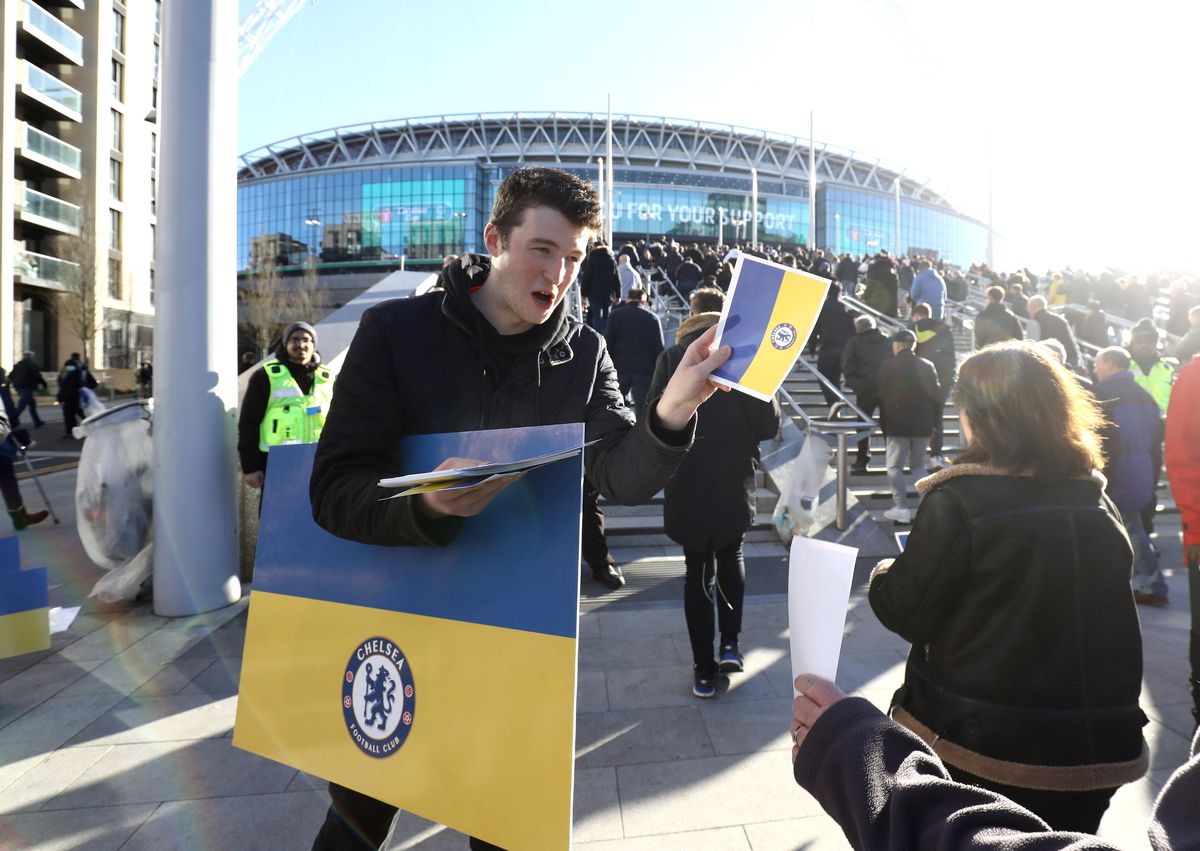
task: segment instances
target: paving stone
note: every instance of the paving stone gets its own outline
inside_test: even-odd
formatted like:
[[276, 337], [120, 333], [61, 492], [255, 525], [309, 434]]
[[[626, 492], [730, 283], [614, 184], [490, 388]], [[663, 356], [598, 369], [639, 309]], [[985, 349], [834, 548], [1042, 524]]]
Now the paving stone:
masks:
[[162, 668], [159, 673], [147, 681], [131, 695], [136, 698], [153, 695], [172, 695], [178, 693], [207, 668], [216, 663], [214, 659], [188, 659], [186, 660], [176, 660]]
[[673, 851], [748, 851], [750, 846], [744, 830], [740, 826], [710, 830], [700, 830], [684, 832], [673, 832], [668, 835], [632, 838], [595, 842], [581, 842], [572, 846], [589, 851], [660, 851], [665, 848], [669, 848]]
[[0, 822], [0, 847], [14, 851], [18, 849], [36, 849], [40, 851], [73, 851], [80, 848], [89, 851], [117, 851], [153, 812], [158, 805], [136, 805], [97, 807], [66, 812], [42, 812], [7, 815]]
[[622, 838], [622, 826], [615, 768], [610, 766], [597, 768], [576, 768], [574, 775], [574, 788], [572, 845], [601, 840]]
[[738, 703], [707, 703], [700, 707], [700, 713], [715, 753], [721, 755], [744, 754], [772, 750], [790, 750], [792, 744], [789, 732], [791, 720], [791, 699], [774, 698]]
[[[692, 695], [693, 667], [689, 664], [655, 668], [638, 668], [611, 670], [607, 671], [607, 687], [610, 707], [615, 710], [694, 705], [699, 700]], [[718, 677], [716, 700], [751, 700], [774, 696], [775, 692], [770, 682], [763, 676], [748, 676], [735, 674], [730, 677]]]
[[110, 710], [121, 698], [117, 695], [104, 694], [67, 697], [57, 695], [38, 705], [0, 731], [0, 790], [46, 759], [48, 755], [68, 742], [74, 735]]
[[626, 635], [579, 639], [579, 670], [605, 670], [617, 668], [643, 668], [651, 666], [679, 664], [682, 660], [677, 654], [671, 636], [646, 637]]
[[753, 851], [793, 851], [798, 848], [808, 851], [842, 851], [852, 847], [846, 840], [842, 830], [833, 819], [823, 814], [805, 818], [745, 825], [745, 830]]
[[36, 811], [59, 793], [110, 750], [108, 746], [63, 748], [50, 753], [45, 759], [0, 793], [0, 813], [10, 813]]
[[82, 661], [95, 660], [106, 661], [137, 643], [166, 624], [167, 619], [147, 614], [139, 614], [135, 616], [128, 615], [118, 620], [108, 623], [92, 632], [64, 646], [56, 655], [65, 661]]
[[306, 791], [238, 797], [224, 797], [163, 803], [137, 830], [123, 847], [123, 851], [190, 851], [201, 848], [210, 849], [252, 848], [256, 851], [287, 851], [308, 846], [323, 822], [327, 806], [317, 795]]
[[179, 691], [184, 695], [206, 695], [212, 697], [229, 697], [237, 695], [243, 656], [224, 656], [217, 659], [206, 669]]
[[576, 767], [583, 768], [666, 761], [714, 755], [698, 706], [686, 706], [578, 714], [576, 725]]
[[655, 764], [621, 766], [617, 768], [625, 837], [643, 836], [781, 820], [820, 813], [820, 805], [792, 781], [790, 754], [781, 750], [741, 756], [722, 756]]
[[686, 627], [681, 606], [677, 608], [665, 608], [626, 610], [602, 610], [598, 612], [600, 631], [602, 637], [671, 635]]
[[85, 662], [54, 662], [45, 660], [27, 667], [0, 683], [0, 730], [47, 699], [61, 692], [86, 674], [89, 669], [101, 663], [95, 661]]
[[68, 810], [122, 804], [188, 800], [224, 796], [241, 796], [283, 792], [294, 778], [297, 770], [233, 747], [229, 739], [209, 739], [186, 742], [163, 742], [117, 745], [43, 808], [49, 810]]
[[582, 611], [579, 613], [577, 637], [580, 639], [587, 638], [600, 638], [600, 632], [598, 612], [594, 611]]
[[603, 671], [584, 671], [577, 674], [576, 713], [603, 712], [609, 710], [606, 679]]
[[74, 736], [69, 744], [92, 744], [123, 745], [137, 743], [180, 741], [220, 738], [228, 735], [233, 726], [236, 713], [236, 697], [214, 699], [207, 695], [149, 695], [123, 700], [108, 712]]

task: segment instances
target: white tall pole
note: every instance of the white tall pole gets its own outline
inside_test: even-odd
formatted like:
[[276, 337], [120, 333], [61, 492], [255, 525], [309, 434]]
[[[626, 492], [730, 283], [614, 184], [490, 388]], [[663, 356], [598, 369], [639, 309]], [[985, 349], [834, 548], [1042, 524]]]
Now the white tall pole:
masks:
[[895, 233], [894, 237], [895, 247], [895, 255], [898, 259], [901, 255], [900, 216], [901, 206], [900, 181], [900, 177], [894, 178], [895, 203]]
[[810, 226], [809, 224], [808, 245], [810, 250], [816, 247], [816, 209], [815, 205], [816, 185], [815, 156], [814, 115], [810, 110], [810, 144], [809, 167], [809, 199], [808, 203]]
[[758, 245], [758, 188], [757, 171], [755, 168], [751, 168], [751, 241], [752, 248], [757, 249]]
[[611, 92], [608, 92], [608, 116], [607, 120], [606, 145], [608, 207], [610, 211], [609, 224], [608, 244], [612, 247], [614, 239], [616, 211], [613, 205], [614, 177], [613, 154], [613, 138]]
[[224, 0], [193, 0], [164, 4], [160, 171], [154, 364], [156, 376], [154, 426], [154, 612], [162, 616], [194, 615], [228, 605], [240, 599], [236, 513], [235, 423], [237, 411], [236, 354], [236, 192], [237, 6]]
[[601, 156], [598, 160], [598, 192], [604, 211], [602, 227], [600, 236], [601, 240], [607, 242], [608, 234], [610, 230], [609, 221], [611, 214], [611, 210], [607, 202], [607, 198], [605, 194], [605, 158]]
[[989, 165], [988, 174], [988, 222], [986, 256], [987, 264], [990, 269], [994, 269], [994, 241], [993, 218], [992, 170]]

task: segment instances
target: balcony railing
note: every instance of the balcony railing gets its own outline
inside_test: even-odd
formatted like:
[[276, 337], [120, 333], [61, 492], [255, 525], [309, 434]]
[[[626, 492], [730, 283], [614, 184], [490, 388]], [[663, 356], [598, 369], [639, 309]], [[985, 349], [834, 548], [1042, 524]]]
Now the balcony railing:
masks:
[[61, 48], [60, 52], [82, 65], [83, 37], [52, 14], [31, 0], [23, 0], [24, 13], [22, 19], [26, 28], [35, 32], [54, 47]]
[[21, 283], [42, 285], [54, 289], [73, 289], [78, 285], [80, 265], [77, 263], [18, 248], [15, 254], [14, 273]]
[[25, 78], [24, 83], [29, 88], [74, 114], [78, 116], [82, 115], [82, 94], [53, 75], [25, 60], [24, 65]]
[[24, 124], [24, 147], [28, 153], [49, 161], [72, 173], [72, 176], [79, 176], [81, 163], [81, 153], [80, 149], [63, 141], [28, 124]]
[[59, 225], [63, 228], [78, 233], [80, 213], [78, 206], [25, 187], [20, 210], [27, 216], [33, 216]]

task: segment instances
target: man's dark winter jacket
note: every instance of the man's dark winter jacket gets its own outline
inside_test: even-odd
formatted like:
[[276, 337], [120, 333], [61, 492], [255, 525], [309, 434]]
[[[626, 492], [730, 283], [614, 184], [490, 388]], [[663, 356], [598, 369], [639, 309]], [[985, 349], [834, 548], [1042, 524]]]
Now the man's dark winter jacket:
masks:
[[702, 268], [689, 258], [677, 267], [675, 280], [676, 286], [680, 293], [685, 296], [692, 290], [698, 287], [703, 277]]
[[[1051, 830], [1040, 818], [997, 793], [951, 779], [942, 761], [922, 739], [887, 717], [864, 698], [850, 697], [838, 701], [821, 714], [805, 737], [794, 765], [795, 781], [812, 794], [838, 824], [852, 847], [861, 851], [955, 851], [968, 848], [1013, 851], [1118, 851], [1118, 846], [1094, 836]], [[1200, 848], [1200, 820], [1195, 819], [1195, 802], [1200, 799], [1200, 731], [1192, 741], [1191, 758], [1171, 776], [1155, 802], [1148, 831], [1154, 851]]]
[[316, 455], [309, 489], [316, 523], [339, 537], [380, 545], [444, 545], [452, 542], [462, 525], [462, 518], [429, 519], [417, 513], [414, 499], [379, 500], [378, 479], [399, 474], [397, 459], [400, 441], [407, 435], [583, 422], [587, 439], [600, 442], [584, 451], [587, 477], [600, 493], [618, 502], [633, 504], [647, 501], [659, 490], [688, 450], [696, 419], [682, 432], [668, 432], [652, 412], [637, 424], [621, 398], [616, 373], [602, 337], [567, 314], [563, 301], [546, 322], [518, 335], [500, 336], [474, 306], [469, 291], [486, 285], [491, 259], [465, 254], [446, 277], [447, 289], [414, 298], [385, 302], [366, 311], [346, 356]]
[[9, 375], [9, 380], [15, 390], [21, 391], [28, 390], [45, 389], [47, 385], [41, 374], [40, 367], [32, 359], [24, 358], [15, 364]]
[[[588, 255], [579, 273], [579, 282], [582, 295], [591, 303], [596, 304], [611, 303], [620, 298], [620, 283], [617, 273], [617, 261], [607, 247], [597, 245]], [[444, 278], [448, 278], [450, 274], [443, 272]]]
[[1101, 432], [1103, 441], [1109, 495], [1123, 513], [1137, 515], [1154, 499], [1155, 475], [1152, 458], [1152, 447], [1162, 439], [1162, 424], [1160, 410], [1151, 395], [1136, 383], [1132, 371], [1124, 370], [1094, 383], [1093, 390], [1103, 409], [1108, 421]]
[[957, 464], [917, 483], [924, 496], [903, 554], [876, 566], [869, 583], [869, 603], [882, 624], [911, 643], [904, 683], [893, 699], [893, 718], [926, 740], [946, 763], [994, 782], [1026, 788], [1077, 790], [1109, 788], [1138, 779], [1148, 766], [1141, 729], [1147, 720], [1138, 705], [1142, 673], [1141, 633], [1130, 588], [1132, 551], [1117, 509], [1103, 493], [1103, 476], [1042, 482], [979, 464]]
[[[781, 423], [778, 402], [763, 402], [740, 392], [720, 393], [711, 397], [699, 410], [694, 444], [665, 488], [664, 528], [670, 538], [687, 549], [719, 548], [734, 542], [744, 534], [754, 520], [756, 487], [754, 477], [759, 441], [775, 436]], [[656, 400], [679, 364], [687, 347], [720, 319], [718, 313], [703, 313], [685, 320], [677, 335], [678, 343], [664, 351], [658, 360], [648, 395], [649, 400]]]
[[915, 352], [918, 357], [929, 361], [934, 365], [943, 395], [948, 395], [954, 384], [957, 364], [954, 338], [951, 329], [944, 321], [931, 318], [925, 318], [914, 323], [914, 331], [917, 337]]
[[827, 297], [822, 307], [808, 345], [810, 349], [815, 349], [819, 343], [821, 351], [834, 352], [840, 357], [844, 346], [855, 336], [854, 321], [843, 302], [838, 297]]
[[870, 400], [876, 400], [878, 396], [876, 380], [882, 365], [892, 358], [892, 343], [877, 327], [871, 327], [858, 333], [848, 341], [843, 350], [842, 359], [843, 380], [860, 398], [865, 397]]
[[1069, 324], [1065, 318], [1046, 309], [1042, 309], [1033, 319], [1040, 331], [1039, 340], [1055, 339], [1062, 343], [1066, 352], [1066, 365], [1073, 367], [1078, 366], [1080, 357], [1077, 343]]
[[929, 437], [932, 433], [935, 422], [942, 417], [943, 399], [941, 388], [933, 364], [909, 351], [900, 352], [881, 366], [876, 380], [880, 402], [880, 425], [886, 437]]
[[897, 316], [899, 282], [895, 263], [889, 256], [879, 255], [869, 264], [866, 279], [866, 284], [862, 299], [867, 305], [879, 312], [892, 317]]
[[975, 348], [979, 349], [991, 344], [1011, 339], [1021, 340], [1025, 338], [1019, 319], [1001, 303], [989, 303], [976, 315], [974, 336]]
[[844, 283], [849, 283], [850, 287], [844, 290], [846, 295], [854, 296], [854, 286], [857, 282], [858, 278], [858, 265], [850, 256], [845, 256], [838, 261], [835, 275], [837, 280]]
[[653, 373], [656, 360], [664, 347], [662, 329], [657, 316], [644, 305], [628, 302], [615, 307], [607, 320], [604, 336], [618, 376], [627, 380], [632, 376], [640, 374], [648, 377]]
[[[238, 438], [237, 447], [242, 473], [246, 474], [266, 470], [268, 453], [259, 450], [261, 424], [266, 412], [270, 394], [270, 383], [265, 367], [261, 367], [250, 375], [240, 409], [238, 424]], [[319, 353], [314, 352], [314, 356], [309, 364], [297, 364], [289, 360], [285, 346], [282, 342], [274, 353], [276, 359], [286, 367], [302, 392], [307, 395], [311, 390], [316, 369], [321, 362]]]

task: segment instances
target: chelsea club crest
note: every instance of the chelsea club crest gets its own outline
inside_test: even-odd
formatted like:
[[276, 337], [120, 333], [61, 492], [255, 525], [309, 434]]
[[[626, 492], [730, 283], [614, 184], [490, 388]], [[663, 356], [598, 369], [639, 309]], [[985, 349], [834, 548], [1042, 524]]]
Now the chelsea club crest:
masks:
[[796, 342], [798, 335], [796, 328], [789, 323], [780, 323], [771, 330], [770, 337], [771, 344], [778, 350], [785, 350], [789, 348]]
[[415, 711], [415, 692], [413, 676], [407, 659], [394, 642], [382, 637], [372, 637], [360, 643], [350, 657], [343, 677], [342, 704], [346, 726], [353, 741], [367, 755], [378, 758], [390, 757], [404, 744], [412, 725]]

